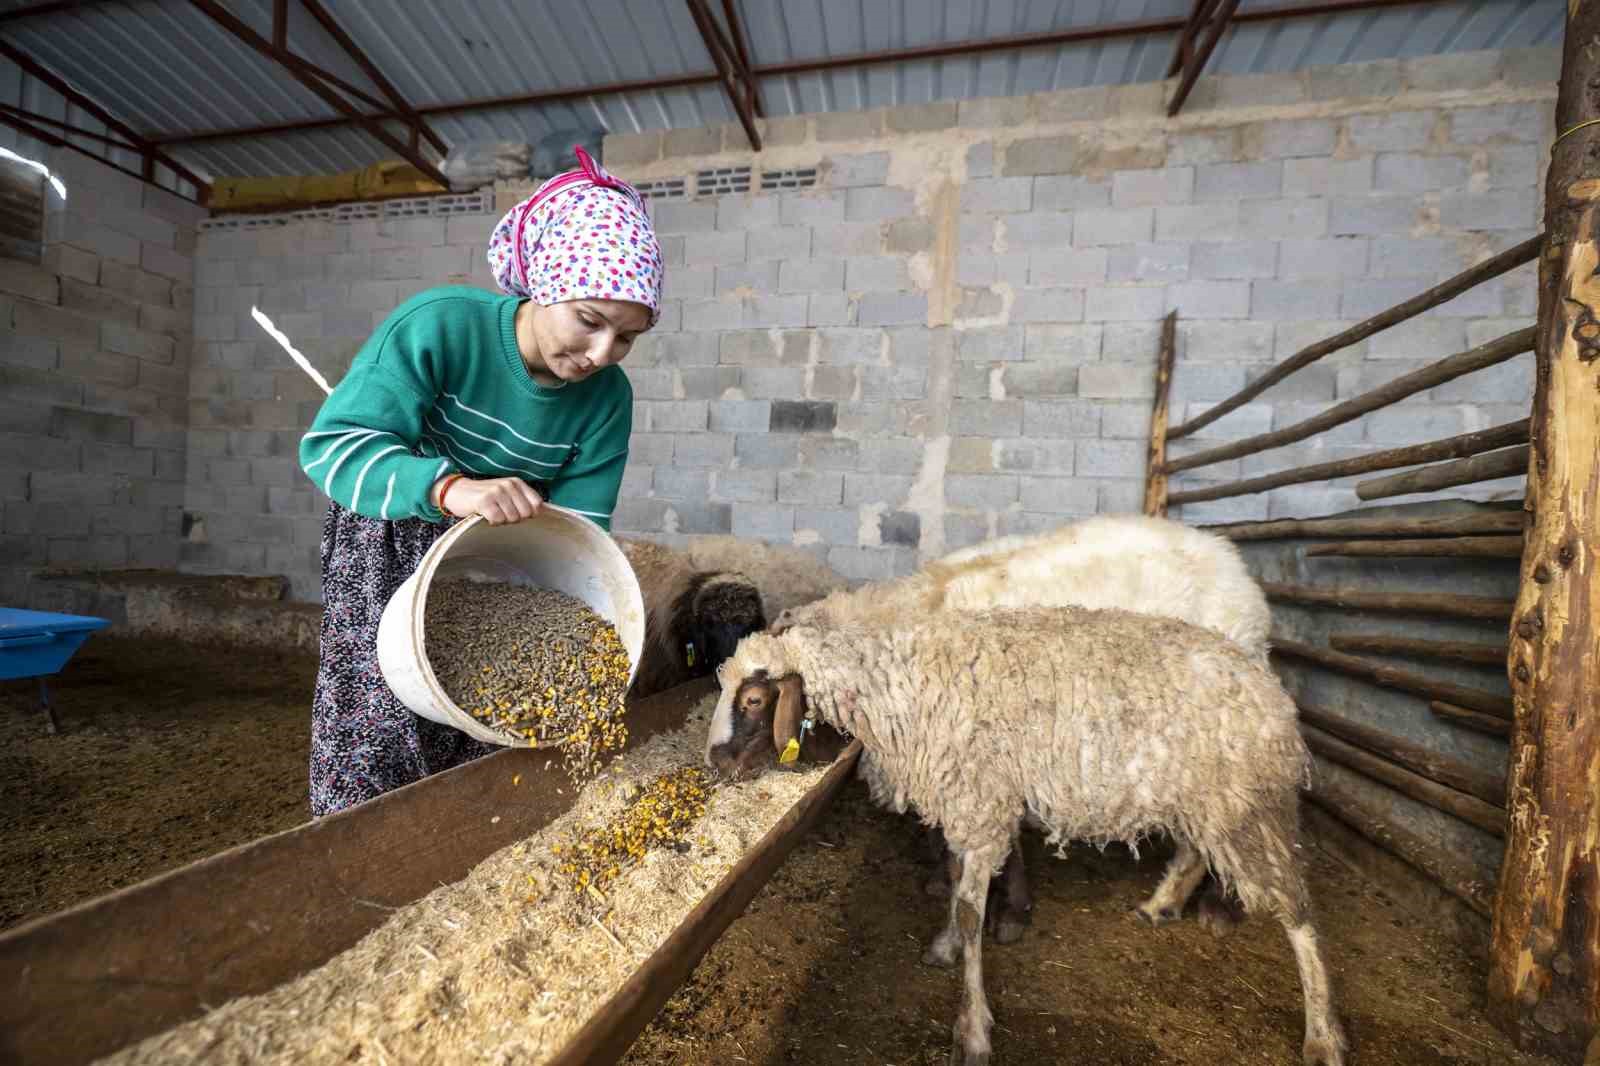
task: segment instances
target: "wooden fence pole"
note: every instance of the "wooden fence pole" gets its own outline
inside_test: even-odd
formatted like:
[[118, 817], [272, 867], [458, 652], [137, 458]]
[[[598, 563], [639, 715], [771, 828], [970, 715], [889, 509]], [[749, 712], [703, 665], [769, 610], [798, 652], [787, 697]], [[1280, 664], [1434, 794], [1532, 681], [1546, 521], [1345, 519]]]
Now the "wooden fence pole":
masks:
[[1508, 831], [1493, 919], [1487, 1001], [1491, 1019], [1523, 1046], [1574, 1064], [1600, 1061], [1600, 722], [1600, 394], [1600, 127], [1600, 81], [1600, 1], [1569, 0], [1556, 111], [1557, 138], [1552, 150], [1545, 195], [1546, 245], [1540, 258], [1536, 366], [1526, 507], [1532, 512], [1511, 632], [1508, 668], [1516, 707], [1511, 735]]
[[1175, 363], [1176, 341], [1175, 331], [1177, 312], [1173, 310], [1164, 320], [1160, 342], [1148, 452], [1144, 504], [1144, 514], [1164, 518], [1167, 512], [1168, 478], [1163, 469], [1166, 459], [1166, 451], [1171, 381]]

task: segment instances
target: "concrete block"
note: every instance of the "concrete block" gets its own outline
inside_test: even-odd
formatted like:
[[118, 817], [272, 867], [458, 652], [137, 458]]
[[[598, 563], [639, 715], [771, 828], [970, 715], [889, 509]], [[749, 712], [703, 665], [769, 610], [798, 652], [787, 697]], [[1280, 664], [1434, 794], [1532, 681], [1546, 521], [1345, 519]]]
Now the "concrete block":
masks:
[[439, 283], [462, 284], [471, 276], [478, 248], [470, 245], [443, 245], [422, 249], [419, 259], [422, 279]]
[[1448, 114], [1450, 140], [1456, 144], [1471, 145], [1510, 143], [1543, 144], [1553, 136], [1553, 103], [1549, 101], [1534, 102], [1455, 110]]
[[1260, 320], [1322, 318], [1336, 317], [1339, 313], [1340, 291], [1338, 285], [1313, 282], [1285, 282], [1258, 280], [1253, 282], [1250, 309], [1250, 317]]
[[1018, 501], [1019, 479], [1011, 475], [992, 474], [988, 475], [947, 475], [944, 484], [944, 492], [946, 504], [953, 507], [980, 510], [1003, 510]]
[[[99, 286], [88, 285], [70, 278], [60, 278], [59, 283], [59, 304], [65, 309], [80, 315], [132, 325], [138, 325], [142, 305], [133, 298]], [[58, 280], [51, 276], [52, 285]], [[53, 298], [50, 303], [58, 302]]]
[[1076, 288], [1030, 288], [1017, 291], [1011, 310], [1011, 321], [1018, 323], [1061, 322], [1083, 321], [1085, 315], [1085, 290]]
[[1313, 67], [1306, 71], [1308, 97], [1316, 102], [1339, 99], [1394, 96], [1402, 90], [1403, 84], [1399, 60], [1384, 60]]
[[1439, 219], [1441, 226], [1474, 231], [1495, 230], [1517, 230], [1532, 233], [1538, 223], [1539, 200], [1536, 189], [1520, 190], [1503, 189], [1484, 193], [1446, 193], [1440, 200]]
[[1230, 201], [1277, 198], [1282, 192], [1283, 163], [1276, 160], [1263, 162], [1207, 164], [1196, 167], [1193, 188], [1193, 199], [1197, 202]]
[[786, 470], [798, 464], [798, 449], [801, 438], [793, 435], [777, 435], [766, 433], [753, 434], [740, 434], [736, 436], [735, 454], [740, 464], [746, 466]]
[[1434, 128], [1439, 120], [1439, 112], [1432, 110], [1423, 110], [1353, 115], [1345, 121], [1350, 147], [1359, 152], [1410, 151], [1431, 141]]
[[1538, 152], [1525, 145], [1504, 145], [1490, 147], [1487, 151], [1489, 163], [1489, 188], [1517, 188], [1537, 185], [1543, 177], [1543, 161]]
[[815, 226], [843, 221], [846, 190], [841, 189], [815, 189], [774, 195], [780, 206], [780, 221], [782, 226]]
[[1370, 235], [1378, 236], [1409, 232], [1417, 220], [1420, 208], [1418, 201], [1410, 197], [1374, 197], [1358, 199], [1337, 198], [1330, 201], [1328, 233], [1333, 236]]
[[905, 367], [870, 367], [862, 367], [859, 372], [860, 398], [865, 401], [894, 400], [920, 400], [927, 396], [928, 371], [926, 367], [917, 366]]
[[850, 222], [873, 222], [901, 218], [915, 213], [915, 197], [912, 190], [896, 187], [878, 186], [847, 189], [845, 204], [845, 221]]
[[[1103, 327], [1097, 324], [1037, 324], [1025, 326], [1022, 352], [1028, 362], [1073, 366], [1080, 366], [1100, 359]], [[1015, 347], [1008, 346], [1002, 350], [1008, 353], [1015, 351]]]
[[1062, 212], [1033, 212], [1026, 215], [1007, 217], [1001, 220], [1005, 246], [1009, 251], [1018, 252], [1042, 249], [1052, 250], [1065, 248], [1073, 243], [1074, 214]]
[[[1054, 477], [1022, 477], [1019, 481], [1019, 500], [1024, 511], [1041, 516], [1088, 516], [1095, 514], [1097, 506], [1097, 483], [1091, 480]], [[1048, 524], [1055, 524], [1053, 517]]]
[[825, 329], [818, 332], [818, 358], [820, 363], [841, 366], [850, 366], [880, 363], [884, 350], [884, 332], [876, 329]]
[[101, 325], [101, 347], [105, 350], [169, 365], [175, 357], [176, 343], [172, 337], [144, 330], [118, 322], [106, 321]]
[[896, 292], [911, 289], [912, 284], [904, 258], [888, 256], [849, 257], [845, 262], [845, 289], [857, 292]]
[[889, 224], [886, 235], [886, 247], [889, 252], [904, 255], [911, 255], [932, 250], [936, 239], [936, 230], [931, 222], [920, 218], [907, 218], [897, 220]]
[[642, 405], [649, 411], [649, 428], [655, 432], [698, 432], [708, 428], [708, 402], [702, 401], [689, 401], [648, 402]]
[[690, 266], [701, 266], [712, 265], [719, 266], [743, 263], [746, 258], [746, 233], [742, 231], [727, 232], [687, 233], [685, 243], [685, 263]]
[[1203, 77], [1196, 83], [1187, 107], [1196, 113], [1206, 110], [1300, 103], [1307, 98], [1306, 80], [1301, 73], [1283, 73]]
[[967, 179], [988, 178], [994, 176], [994, 142], [984, 141], [972, 145], [968, 148], [965, 159], [966, 165], [966, 175]]
[[156, 243], [146, 242], [142, 245], [139, 262], [142, 269], [150, 273], [187, 284], [192, 284], [194, 279], [194, 261], [193, 257]]
[[744, 300], [742, 324], [745, 328], [774, 328], [787, 329], [805, 326], [808, 314], [808, 298], [804, 295], [792, 294], [788, 295], [757, 295]]
[[878, 138], [884, 129], [884, 115], [881, 109], [842, 111], [820, 113], [814, 116], [814, 138], [818, 143], [836, 141], [869, 140]]
[[1321, 237], [1328, 234], [1328, 202], [1320, 199], [1300, 200], [1281, 199], [1245, 201], [1240, 204], [1238, 220], [1240, 231], [1253, 239], [1297, 239]]
[[810, 293], [824, 291], [841, 290], [844, 286], [845, 266], [843, 261], [836, 259], [810, 259], [798, 258], [785, 260], [780, 264], [777, 285], [778, 292], [793, 293]]
[[831, 223], [813, 227], [811, 254], [818, 258], [841, 258], [851, 256], [878, 254], [883, 247], [883, 226], [880, 221]]
[[1087, 438], [1099, 436], [1099, 403], [1083, 400], [1023, 400], [1023, 433], [1008, 435], [1032, 438]]
[[692, 432], [678, 435], [674, 443], [673, 466], [678, 467], [726, 467], [733, 457], [734, 439], [733, 434]]
[[414, 248], [391, 248], [374, 255], [373, 260], [373, 273], [378, 279], [399, 280], [420, 280], [422, 276], [421, 247]]
[[1110, 321], [1143, 320], [1158, 318], [1165, 314], [1167, 309], [1165, 292], [1161, 286], [1107, 286], [1088, 288], [1084, 316], [1087, 321]]
[[857, 511], [838, 508], [797, 507], [794, 511], [793, 526], [796, 543], [818, 542], [832, 546], [855, 546], [858, 540], [859, 516]]
[[1523, 356], [1431, 389], [1427, 397], [1433, 402], [1479, 406], [1520, 401], [1520, 407], [1525, 408], [1531, 404], [1534, 384], [1535, 363], [1531, 356]]
[[[798, 462], [801, 467], [811, 470], [854, 470], [862, 466], [860, 460], [861, 446], [856, 440], [815, 435], [799, 438]], [[877, 472], [888, 473], [896, 471], [877, 470]], [[866, 466], [869, 470], [877, 468]]]
[[857, 464], [862, 471], [899, 475], [914, 475], [921, 469], [929, 444], [918, 438], [887, 438], [862, 441], [857, 451]]
[[[1219, 401], [1235, 394], [1246, 382], [1246, 371], [1244, 367], [1235, 367], [1200, 364], [1194, 364], [1184, 368], [1183, 372], [1175, 374], [1172, 380], [1171, 402], [1174, 409], [1191, 401]], [[1105, 416], [1102, 420], [1102, 436], [1118, 436], [1105, 431]], [[1154, 373], [1153, 368], [1147, 375], [1153, 379]]]
[[1218, 321], [1187, 323], [1179, 322], [1179, 334], [1181, 345], [1180, 360], [1231, 363], [1265, 362], [1272, 359], [1274, 330], [1272, 322], [1236, 321]]
[[962, 127], [1013, 127], [1029, 121], [1029, 99], [1025, 97], [980, 97], [958, 101], [958, 124]]
[[[1259, 399], [1262, 404], [1285, 403], [1326, 403], [1337, 399], [1337, 366], [1313, 365], [1296, 372], [1261, 394]], [[1186, 395], [1186, 400], [1213, 401], [1224, 399], [1236, 392], [1238, 388], [1215, 395], [1205, 395], [1192, 391]], [[1265, 368], [1217, 368], [1221, 370], [1237, 369], [1243, 371], [1239, 385], [1255, 380], [1265, 372]]]
[[683, 367], [677, 371], [677, 381], [682, 391], [682, 397], [689, 400], [718, 399], [731, 390], [737, 388], [740, 382], [740, 371], [738, 367], [724, 366], [705, 366], [701, 367]]
[[790, 470], [779, 473], [777, 481], [776, 498], [781, 503], [829, 507], [839, 506], [843, 498], [843, 488], [846, 475], [842, 472], [824, 471]]
[[1239, 126], [1226, 128], [1173, 132], [1167, 135], [1167, 164], [1174, 167], [1237, 161], [1243, 158]]
[[717, 204], [715, 199], [707, 200], [662, 200], [651, 204], [651, 215], [654, 226], [658, 234], [690, 234], [711, 232], [716, 229]]
[[857, 303], [857, 321], [864, 326], [903, 325], [926, 323], [928, 311], [928, 298], [926, 293], [886, 293], [877, 292], [864, 294]]
[[732, 510], [732, 532], [734, 536], [781, 543], [789, 543], [793, 534], [795, 518], [795, 509], [791, 507], [741, 503]]
[[1396, 406], [1373, 412], [1364, 419], [1365, 439], [1373, 444], [1389, 446], [1422, 443], [1485, 427], [1470, 406], [1433, 404], [1413, 398]]
[[1068, 135], [1017, 140], [1006, 148], [1001, 172], [1007, 176], [1070, 174], [1081, 172], [1092, 148], [1083, 136]]
[[744, 303], [736, 299], [714, 300], [685, 301], [683, 308], [683, 323], [686, 330], [693, 332], [740, 329], [745, 323]]
[[698, 300], [712, 298], [716, 291], [716, 275], [719, 267], [709, 266], [678, 266], [666, 272], [663, 281], [663, 298], [676, 300]]
[[1359, 198], [1371, 193], [1374, 183], [1375, 157], [1369, 155], [1351, 159], [1309, 158], [1286, 160], [1283, 165], [1283, 195], [1288, 198], [1311, 197], [1332, 197]]
[[676, 517], [676, 532], [684, 534], [726, 534], [732, 532], [732, 506], [724, 503], [695, 503], [687, 501], [670, 505], [671, 514]]
[[1219, 319], [1248, 317], [1250, 310], [1250, 283], [1246, 281], [1191, 281], [1166, 286], [1166, 304], [1168, 309], [1177, 310], [1181, 319]]
[[854, 396], [856, 384], [856, 370], [852, 367], [830, 366], [819, 366], [810, 369], [810, 384], [806, 394], [808, 398], [820, 400], [849, 400]]
[[837, 405], [830, 401], [795, 400], [773, 400], [771, 406], [770, 433], [830, 433], [836, 428], [838, 417]]
[[1278, 246], [1274, 241], [1199, 242], [1193, 245], [1188, 275], [1196, 280], [1232, 280], [1276, 277], [1277, 271]]
[[1167, 242], [1217, 240], [1233, 239], [1240, 232], [1239, 219], [1240, 204], [1223, 202], [1211, 204], [1163, 206], [1155, 209], [1155, 240]]
[[969, 213], [988, 213], [997, 214], [1026, 212], [1032, 209], [1034, 179], [1030, 177], [1010, 177], [1006, 178], [981, 178], [970, 181], [960, 189], [960, 210]]
[[1129, 363], [1097, 364], [1081, 367], [1078, 373], [1078, 395], [1086, 399], [1121, 399], [1154, 396], [1154, 368], [1142, 365]]
[[806, 226], [781, 226], [774, 225], [751, 230], [748, 237], [747, 256], [750, 261], [779, 260], [787, 261], [806, 258], [810, 254], [811, 240], [811, 229]]
[[1403, 236], [1373, 238], [1370, 274], [1377, 277], [1444, 275], [1457, 273], [1467, 265], [1460, 240], [1452, 238], [1418, 238]]
[[1520, 87], [1547, 87], [1555, 84], [1558, 78], [1561, 64], [1561, 55], [1559, 47], [1524, 47], [1501, 50], [1502, 75], [1507, 84]]
[[946, 456], [946, 472], [951, 473], [990, 473], [997, 469], [996, 452], [1000, 449], [1002, 442], [988, 437], [954, 437]]
[[736, 502], [770, 502], [776, 499], [777, 472], [772, 470], [738, 468], [718, 471], [713, 475], [712, 498]]
[[1367, 276], [1369, 243], [1365, 238], [1340, 237], [1334, 238], [1283, 241], [1280, 245], [1279, 277], [1286, 280], [1357, 277]]
[[1401, 60], [1402, 77], [1407, 88], [1415, 91], [1430, 92], [1482, 89], [1498, 81], [1500, 77], [1500, 51], [1492, 50], [1420, 56]]
[[[852, 582], [881, 581], [908, 575], [916, 570], [917, 554], [909, 549], [897, 547], [869, 548], [865, 547], [835, 547], [828, 550], [826, 561], [831, 568]], [[963, 106], [973, 101], [962, 101]]]
[[1112, 183], [1106, 179], [1075, 174], [1037, 176], [1033, 180], [1032, 206], [1034, 210], [1048, 211], [1107, 208], [1111, 206]]
[[1140, 442], [1119, 440], [1085, 440], [1078, 443], [1075, 469], [1078, 476], [1103, 477], [1141, 477], [1144, 471], [1146, 449]]
[[1035, 93], [1030, 98], [1034, 118], [1042, 124], [1088, 121], [1103, 118], [1112, 113], [1111, 86], [1097, 85], [1063, 90]]
[[752, 399], [798, 399], [804, 392], [805, 370], [798, 368], [787, 368], [746, 366], [740, 370], [740, 384], [746, 395]]
[[992, 457], [993, 468], [1001, 471], [1050, 476], [1069, 476], [1073, 470], [1077, 441], [1070, 439], [1050, 440], [1003, 440], [978, 442], [987, 446], [985, 458]]
[[905, 133], [926, 132], [950, 128], [956, 124], [958, 109], [956, 101], [934, 101], [928, 103], [887, 108], [884, 113], [885, 129], [891, 133]]
[[995, 216], [962, 215], [959, 219], [957, 231], [957, 244], [959, 252], [963, 256], [970, 253], [983, 254], [995, 252], [999, 245], [998, 235], [1001, 231], [999, 218]]
[[857, 507], [861, 505], [881, 503], [891, 507], [898, 507], [904, 504], [914, 480], [911, 476], [858, 473], [848, 473], [844, 476], [843, 493], [843, 505], [849, 507]]
[[1344, 318], [1355, 321], [1364, 320], [1391, 307], [1400, 300], [1425, 290], [1434, 282], [1432, 278], [1368, 280], [1352, 279], [1344, 282], [1340, 313]]
[[36, 338], [89, 348], [99, 347], [100, 323], [94, 318], [49, 305], [24, 300], [16, 302], [11, 311], [11, 328], [17, 336]]
[[[1125, 244], [1150, 241], [1157, 211], [1148, 207], [1120, 209], [1086, 210], [1077, 212], [1073, 234], [1074, 246]], [[1161, 208], [1162, 213], [1171, 210], [1187, 210], [1183, 208]]]
[[1017, 400], [994, 401], [990, 400], [965, 400], [953, 402], [950, 409], [950, 431], [956, 435], [974, 437], [1012, 437], [1022, 435], [1024, 414], [1023, 401]]
[[1298, 118], [1250, 124], [1240, 132], [1246, 158], [1281, 159], [1332, 155], [1337, 142], [1338, 124], [1337, 119], [1318, 119]]
[[1110, 248], [1107, 270], [1099, 277], [1062, 278], [1062, 281], [1083, 284], [1104, 280], [1115, 282], [1149, 282], [1186, 279], [1189, 274], [1190, 244], [1176, 242], [1165, 243], [1144, 242]]
[[718, 298], [733, 294], [751, 295], [771, 292], [778, 287], [779, 263], [774, 260], [761, 263], [751, 264], [740, 263], [715, 266], [715, 288]]
[[[1171, 517], [1190, 525], [1262, 520], [1268, 517], [1269, 497], [1265, 495], [1228, 498], [1181, 505], [1172, 512]], [[1303, 514], [1316, 515], [1337, 512], [1340, 508], [1325, 509], [1316, 507]]]
[[778, 200], [769, 196], [747, 193], [722, 194], [714, 199], [717, 205], [716, 226], [719, 230], [752, 230], [777, 227], [780, 221], [780, 205]]
[[1119, 208], [1131, 208], [1191, 202], [1195, 193], [1195, 168], [1191, 166], [1170, 166], [1163, 168], [1120, 171], [1112, 176], [1112, 206]]
[[957, 258], [956, 279], [957, 284], [964, 287], [977, 287], [993, 285], [999, 281], [1019, 288], [1027, 283], [1030, 260], [1028, 253], [998, 255], [987, 253], [972, 252], [960, 254]]
[[1470, 176], [1470, 160], [1464, 156], [1435, 155], [1395, 152], [1379, 154], [1376, 158], [1375, 189], [1380, 193], [1406, 193], [1413, 194], [1465, 186]]
[[[47, 371], [56, 369], [61, 363], [59, 342], [43, 338], [26, 338], [0, 333], [0, 363], [32, 370]], [[62, 366], [63, 372], [72, 373]]]
[[921, 520], [919, 515], [912, 512], [896, 511], [881, 515], [879, 521], [879, 539], [882, 544], [908, 547], [914, 549], [920, 544], [921, 530]]

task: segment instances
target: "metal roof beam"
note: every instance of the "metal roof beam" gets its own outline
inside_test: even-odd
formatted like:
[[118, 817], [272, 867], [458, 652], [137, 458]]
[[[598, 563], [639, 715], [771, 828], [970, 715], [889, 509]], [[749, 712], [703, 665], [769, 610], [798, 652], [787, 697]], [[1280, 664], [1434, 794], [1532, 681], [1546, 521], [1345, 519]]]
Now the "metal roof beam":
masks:
[[395, 116], [365, 114], [321, 80], [326, 72], [307, 70], [311, 66], [290, 53], [275, 48], [272, 43], [229, 12], [214, 0], [188, 0], [196, 7], [240, 41], [259, 53], [278, 62], [306, 87], [331, 106], [365, 129], [382, 144], [416, 167], [429, 178], [445, 188], [449, 187], [448, 179], [414, 146], [405, 144], [382, 125], [384, 119]]
[[759, 152], [762, 146], [759, 132], [755, 126], [754, 89], [755, 78], [742, 60], [704, 0], [686, 0], [700, 35], [716, 66], [718, 79], [745, 132], [752, 149]]
[[[0, 109], [0, 124], [9, 127], [26, 136], [53, 147], [63, 148], [83, 155], [101, 165], [136, 178], [172, 195], [203, 205], [209, 197], [210, 186], [202, 182], [195, 185], [200, 196], [191, 198], [161, 185], [154, 180], [153, 171], [155, 160], [152, 155], [145, 155], [142, 170], [136, 171], [111, 161], [65, 139], [56, 133], [34, 124], [29, 119], [37, 120], [43, 118], [17, 108], [5, 107]], [[71, 134], [92, 137], [132, 151], [139, 149], [124, 145], [117, 145], [109, 138], [73, 128]]]
[[1181, 38], [1191, 41], [1199, 35], [1203, 26], [1209, 25], [1207, 35], [1197, 51], [1191, 56], [1186, 48], [1182, 48], [1183, 73], [1167, 109], [1168, 117], [1174, 117], [1178, 113], [1219, 42], [1238, 6], [1240, 0], [1221, 0], [1220, 5], [1214, 0], [1196, 0], [1188, 23]]
[[[418, 134], [428, 140], [439, 153], [447, 155], [449, 148], [441, 137], [431, 129], [407, 102], [397, 88], [384, 75], [354, 40], [333, 17], [319, 0], [301, 0], [302, 5], [388, 99], [391, 106], [408, 121], [412, 128], [414, 139]], [[284, 4], [288, 0], [278, 0]]]

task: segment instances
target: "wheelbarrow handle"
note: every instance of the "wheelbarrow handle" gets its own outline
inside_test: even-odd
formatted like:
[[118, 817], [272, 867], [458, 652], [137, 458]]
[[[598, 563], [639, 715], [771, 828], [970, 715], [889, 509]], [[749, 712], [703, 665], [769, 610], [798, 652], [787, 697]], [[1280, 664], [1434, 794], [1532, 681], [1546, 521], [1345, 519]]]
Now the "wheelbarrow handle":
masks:
[[50, 643], [57, 639], [57, 634], [49, 632], [6, 638], [0, 638], [0, 648], [7, 648], [20, 647]]

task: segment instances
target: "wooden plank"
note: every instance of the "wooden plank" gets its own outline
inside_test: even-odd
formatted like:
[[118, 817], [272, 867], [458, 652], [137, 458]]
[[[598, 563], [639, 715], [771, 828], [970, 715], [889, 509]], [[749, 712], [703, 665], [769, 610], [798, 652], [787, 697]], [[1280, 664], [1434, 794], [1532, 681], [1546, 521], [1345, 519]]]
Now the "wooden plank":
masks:
[[1367, 319], [1332, 337], [1312, 344], [1272, 368], [1234, 395], [1214, 405], [1195, 418], [1172, 429], [1168, 435], [1169, 440], [1188, 436], [1252, 400], [1300, 369], [1392, 326], [1403, 322], [1456, 297], [1483, 282], [1495, 278], [1537, 258], [1543, 242], [1541, 234], [1464, 271], [1431, 289]]
[[1499, 598], [1437, 593], [1395, 592], [1375, 592], [1335, 587], [1319, 587], [1261, 581], [1260, 586], [1269, 601], [1312, 606], [1463, 618], [1491, 621], [1505, 621], [1511, 617], [1513, 601]]
[[1512, 830], [1507, 841], [1493, 923], [1487, 1000], [1491, 1019], [1520, 1045], [1570, 1063], [1600, 1061], [1600, 756], [1600, 446], [1600, 158], [1600, 119], [1600, 2], [1568, 0], [1552, 148], [1543, 199], [1548, 239], [1539, 272], [1538, 331], [1527, 505], [1534, 513], [1523, 559], [1509, 670], [1517, 710], [1510, 740]]
[[[0, 935], [0, 1059], [23, 1062], [85, 1063], [189, 1019], [236, 996], [259, 993], [317, 966], [381, 924], [391, 910], [419, 899], [442, 883], [458, 880], [486, 856], [539, 830], [571, 807], [577, 795], [559, 765], [543, 769], [554, 753], [509, 748], [341, 812], [227, 851]], [[716, 687], [710, 678], [628, 704], [629, 747], [682, 724], [689, 710]]]
[[1371, 453], [1353, 458], [1306, 465], [1248, 479], [1170, 494], [1169, 504], [1175, 505], [1253, 494], [1288, 485], [1324, 480], [1473, 455], [1492, 449], [1527, 442], [1529, 420], [1524, 420], [1422, 444], [1405, 446]]
[[1271, 654], [1297, 659], [1383, 687], [1406, 692], [1429, 699], [1439, 699], [1485, 713], [1508, 719], [1513, 714], [1510, 697], [1432, 678], [1378, 662], [1297, 642], [1275, 638], [1270, 639]]
[[1443, 641], [1381, 633], [1340, 633], [1329, 636], [1329, 643], [1334, 650], [1350, 653], [1371, 653], [1436, 659], [1504, 668], [1509, 650], [1504, 643], [1488, 644], [1465, 641]]
[[1357, 497], [1367, 500], [1434, 491], [1445, 488], [1515, 476], [1526, 477], [1530, 451], [1527, 444], [1457, 460], [1428, 466], [1421, 469], [1361, 482], [1356, 485]]
[[1359, 418], [1424, 390], [1476, 371], [1500, 364], [1531, 350], [1535, 334], [1534, 327], [1528, 327], [1471, 349], [1449, 356], [1285, 428], [1246, 438], [1170, 461], [1166, 465], [1166, 473], [1172, 474], [1258, 453], [1298, 441]]
[[1391, 788], [1420, 803], [1456, 817], [1498, 837], [1505, 835], [1506, 812], [1465, 793], [1446, 787], [1359, 748], [1303, 722], [1300, 728], [1310, 751]]
[[1399, 736], [1302, 703], [1298, 705], [1300, 720], [1340, 739], [1363, 748], [1429, 780], [1476, 797], [1494, 806], [1503, 808], [1505, 801], [1505, 774], [1480, 770], [1458, 759], [1439, 753]]
[[1175, 361], [1177, 311], [1168, 313], [1163, 323], [1159, 349], [1149, 444], [1147, 454], [1144, 514], [1163, 517], [1167, 514], [1168, 479], [1162, 469], [1166, 459], [1166, 432], [1168, 424], [1170, 390]]
[[1311, 789], [1302, 792], [1306, 799], [1366, 839], [1410, 864], [1485, 918], [1492, 912], [1493, 900], [1491, 889], [1466, 861], [1438, 844], [1395, 824], [1373, 808], [1359, 790], [1323, 775], [1316, 775]]
[[714, 887], [676, 929], [550, 1062], [550, 1066], [604, 1066], [619, 1060], [732, 921], [737, 918], [852, 776], [863, 746], [855, 739], [818, 783]]
[[1504, 738], [1509, 736], [1511, 728], [1510, 721], [1469, 709], [1456, 706], [1445, 701], [1430, 701], [1429, 708], [1434, 715], [1444, 721], [1483, 733]]
[[1238, 541], [1248, 541], [1305, 537], [1369, 537], [1400, 536], [1417, 537], [1522, 532], [1526, 523], [1525, 515], [1520, 511], [1489, 511], [1461, 516], [1425, 518], [1391, 516], [1299, 519], [1287, 519], [1211, 525], [1198, 527]]
[[1523, 548], [1523, 536], [1509, 536], [1454, 537], [1414, 539], [1344, 541], [1306, 547], [1305, 554], [1309, 557], [1332, 556], [1355, 557], [1439, 557], [1520, 559]]

